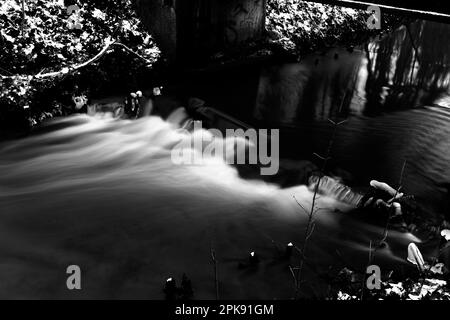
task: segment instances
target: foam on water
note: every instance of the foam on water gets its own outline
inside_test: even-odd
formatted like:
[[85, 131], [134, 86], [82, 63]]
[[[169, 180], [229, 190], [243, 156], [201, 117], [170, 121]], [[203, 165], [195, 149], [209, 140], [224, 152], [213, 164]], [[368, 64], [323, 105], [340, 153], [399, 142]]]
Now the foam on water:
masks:
[[[247, 181], [240, 178], [235, 168], [227, 165], [223, 159], [209, 158], [200, 166], [177, 166], [170, 162], [170, 149], [182, 140], [193, 138], [177, 130], [177, 126], [155, 117], [134, 121], [93, 118], [79, 115], [51, 122], [38, 134], [22, 140], [8, 142], [0, 146], [0, 298], [163, 298], [162, 286], [168, 276], [179, 280], [185, 272], [193, 283], [195, 298], [215, 298], [215, 292], [210, 251], [214, 247], [218, 260], [221, 298], [289, 298], [293, 295], [292, 280], [288, 267], [291, 262], [278, 259], [286, 243], [301, 244], [307, 217], [294, 200], [293, 195], [306, 209], [311, 207], [312, 194], [305, 185], [284, 189], [259, 181]], [[309, 257], [305, 273], [309, 292], [320, 292], [325, 287], [319, 279], [322, 271], [345, 264], [363, 268], [367, 260], [368, 241], [381, 238], [382, 229], [349, 219], [344, 213], [352, 207], [322, 195], [318, 201], [317, 225], [309, 246]], [[390, 232], [389, 247], [378, 254], [382, 263], [399, 266], [404, 263], [403, 255], [412, 236]], [[73, 264], [80, 265], [82, 272], [82, 291], [73, 292], [66, 289], [66, 267]], [[246, 262], [250, 251], [256, 251], [262, 260], [255, 270], [238, 269], [239, 262]]]

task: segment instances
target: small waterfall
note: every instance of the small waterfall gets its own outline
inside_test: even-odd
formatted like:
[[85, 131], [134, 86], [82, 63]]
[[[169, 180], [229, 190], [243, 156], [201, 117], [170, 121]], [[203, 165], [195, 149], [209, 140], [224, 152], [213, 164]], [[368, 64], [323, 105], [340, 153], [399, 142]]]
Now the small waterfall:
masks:
[[[282, 189], [275, 185], [241, 179], [236, 170], [220, 158], [205, 159], [202, 165], [175, 165], [170, 160], [171, 148], [179, 142], [193, 137], [180, 131], [174, 116], [171, 124], [157, 117], [143, 118], [135, 121], [83, 116], [79, 115], [51, 122], [39, 134], [0, 145], [0, 298], [163, 298], [162, 285], [168, 277], [179, 278], [184, 272], [192, 280], [196, 299], [214, 299], [215, 292], [210, 255], [213, 247], [219, 262], [221, 290], [221, 298], [291, 298], [293, 293], [292, 279], [287, 265], [297, 263], [295, 255], [291, 261], [277, 259], [287, 243], [302, 244], [307, 217], [296, 201], [304, 208], [311, 208], [313, 194], [305, 185]], [[353, 220], [342, 213], [353, 209], [346, 202], [355, 202], [336, 182], [326, 178], [321, 184], [323, 190], [331, 190], [334, 197], [321, 196], [317, 203], [321, 209], [309, 247], [311, 257], [305, 269], [305, 279], [315, 286], [314, 292], [326, 292], [327, 287], [319, 273], [341, 265], [334, 252], [339, 250], [340, 256], [356, 267], [364, 268], [367, 260], [369, 241], [380, 237], [382, 229]], [[377, 253], [381, 265], [391, 269], [405, 265], [403, 256], [413, 236], [390, 231], [388, 242], [392, 245]], [[82, 273], [82, 291], [75, 293], [66, 289], [66, 267], [74, 264], [80, 266]], [[240, 263], [246, 263], [250, 251], [256, 251], [260, 259], [259, 267], [253, 271], [239, 268]]]
[[[338, 181], [330, 177], [326, 176], [321, 176], [318, 188], [318, 192], [327, 196], [332, 197], [338, 200], [353, 206], [357, 207], [360, 201], [363, 197], [362, 195], [354, 191], [350, 188], [342, 184]], [[309, 180], [309, 189], [313, 192], [316, 190], [317, 184], [319, 181], [319, 176], [311, 176]]]

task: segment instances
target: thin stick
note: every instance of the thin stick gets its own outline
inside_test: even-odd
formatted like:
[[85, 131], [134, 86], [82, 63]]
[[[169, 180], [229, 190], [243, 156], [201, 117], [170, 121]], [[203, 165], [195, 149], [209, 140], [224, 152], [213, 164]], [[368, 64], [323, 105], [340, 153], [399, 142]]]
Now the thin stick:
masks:
[[[377, 251], [381, 246], [383, 242], [385, 242], [388, 236], [389, 224], [390, 224], [391, 214], [389, 210], [389, 214], [383, 231], [383, 235], [382, 238], [374, 249], [372, 254], [372, 241], [370, 241], [369, 261], [369, 265], [371, 264]], [[394, 200], [395, 201], [402, 187], [403, 179], [407, 163], [407, 160], [404, 160], [398, 184], [398, 188], [397, 188], [393, 198], [387, 203], [391, 204]], [[363, 285], [361, 293], [361, 300], [363, 299], [364, 289], [364, 285]]]
[[25, 21], [26, 16], [25, 11], [25, 0], [22, 0], [22, 18], [21, 33], [22, 37], [24, 37]]
[[398, 187], [394, 196], [392, 200], [393, 201], [395, 201], [396, 198], [399, 193], [400, 189], [402, 188], [403, 178], [405, 170], [407, 164], [407, 160], [405, 159], [403, 164], [399, 180]]
[[213, 263], [214, 271], [214, 278], [215, 288], [216, 300], [219, 300], [219, 287], [218, 274], [217, 261], [215, 251], [211, 246], [211, 258]]
[[119, 46], [126, 50], [128, 52], [143, 60], [148, 64], [149, 64], [153, 63], [144, 57], [135, 52], [127, 46], [121, 43], [117, 42], [116, 42], [112, 44], [118, 46]]
[[0, 70], [5, 72], [11, 75], [13, 75], [13, 73], [7, 70], [0, 67]]
[[[401, 172], [398, 185], [398, 188], [397, 188], [393, 198], [389, 201], [388, 200], [388, 204], [392, 204], [396, 199], [402, 187], [403, 177], [407, 162], [405, 159], [404, 161]], [[391, 217], [391, 211], [389, 211], [389, 213], [387, 221], [385, 227], [383, 231], [383, 237], [380, 242], [379, 245], [384, 242], [387, 238], [388, 234], [388, 230]]]
[[[294, 270], [296, 270], [295, 275], [293, 274], [296, 284], [295, 293], [295, 297], [297, 300], [299, 293], [302, 280], [302, 274], [303, 268], [306, 258], [306, 253], [308, 241], [311, 237], [314, 230], [315, 229], [314, 216], [316, 212], [316, 202], [318, 199], [318, 195], [320, 183], [331, 155], [331, 151], [337, 131], [338, 126], [346, 121], [336, 122], [329, 120], [334, 125], [333, 132], [328, 145], [327, 150], [326, 156], [324, 157], [317, 155], [323, 162], [318, 179], [315, 186], [311, 209], [309, 212], [308, 217], [303, 244], [300, 250], [300, 259], [299, 267]], [[298, 204], [298, 200], [294, 197], [294, 198]], [[303, 206], [299, 206], [304, 210], [305, 210]]]
[[[369, 258], [367, 266], [366, 265], [366, 270], [371, 265], [373, 260], [372, 249], [372, 239], [369, 243]], [[365, 288], [366, 276], [364, 276], [362, 280], [362, 284], [361, 291], [360, 300], [362, 301], [364, 296]]]

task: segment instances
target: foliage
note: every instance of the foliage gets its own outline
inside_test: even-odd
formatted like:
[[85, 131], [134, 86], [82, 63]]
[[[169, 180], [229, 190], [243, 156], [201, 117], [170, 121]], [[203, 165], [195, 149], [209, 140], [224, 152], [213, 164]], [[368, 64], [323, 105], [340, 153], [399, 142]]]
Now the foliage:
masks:
[[[447, 236], [450, 232], [447, 228], [440, 233], [441, 237], [437, 250], [438, 254], [428, 262], [430, 263], [425, 262], [419, 249], [416, 244], [412, 243], [408, 246], [406, 260], [412, 265], [416, 267], [416, 272], [402, 277], [401, 282], [398, 278], [394, 280], [392, 271], [381, 281], [381, 288], [378, 290], [364, 290], [366, 294], [364, 299], [391, 300], [450, 300], [450, 265], [444, 254], [450, 246], [449, 240]], [[332, 282], [339, 287], [332, 298], [339, 300], [357, 300], [362, 297], [361, 292], [362, 289], [360, 284], [366, 281], [365, 275], [358, 273], [347, 268], [343, 268], [338, 274]]]
[[[53, 114], [64, 113], [63, 105], [69, 104], [72, 96], [91, 91], [102, 90], [119, 78], [126, 83], [137, 70], [150, 67], [158, 58], [160, 53], [149, 34], [143, 28], [134, 11], [130, 0], [99, 1], [89, 0], [77, 4], [80, 10], [69, 16], [63, 0], [25, 0], [25, 9], [23, 13], [21, 0], [8, 0], [0, 4], [0, 44], [1, 48], [0, 61], [0, 113], [25, 108], [29, 113], [29, 121], [33, 124]], [[111, 41], [120, 42], [124, 47], [113, 46], [95, 61], [79, 69], [73, 67], [82, 64], [98, 54]], [[70, 28], [77, 19], [82, 29]], [[43, 73], [57, 73], [50, 77], [40, 77]]]
[[[304, 54], [311, 51], [319, 50], [329, 47], [339, 45], [349, 46], [361, 44], [371, 36], [375, 35], [380, 32], [376, 30], [369, 30], [366, 23], [370, 15], [366, 11], [297, 0], [268, 0], [268, 8], [266, 24], [266, 28], [276, 44], [280, 45], [289, 52], [296, 54]], [[383, 15], [382, 26], [382, 31], [387, 31], [391, 28], [399, 23], [399, 19], [387, 15]]]
[[[394, 281], [390, 279], [381, 282], [381, 289], [372, 291], [366, 294], [366, 299], [371, 300], [450, 300], [450, 289], [447, 280], [442, 279], [442, 276], [435, 275], [417, 279], [408, 278], [403, 281]], [[359, 292], [356, 290], [352, 290], [351, 284], [347, 283], [347, 286], [343, 285], [344, 289], [337, 292], [334, 299], [339, 300], [359, 300]], [[355, 284], [359, 285], [360, 281]], [[354, 289], [357, 286], [353, 286]]]

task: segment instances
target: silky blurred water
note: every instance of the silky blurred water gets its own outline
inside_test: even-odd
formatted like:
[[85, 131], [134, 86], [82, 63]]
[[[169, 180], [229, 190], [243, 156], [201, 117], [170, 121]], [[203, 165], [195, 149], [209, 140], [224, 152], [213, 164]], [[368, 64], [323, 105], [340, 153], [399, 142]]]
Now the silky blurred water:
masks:
[[[280, 259], [288, 242], [301, 245], [307, 216], [296, 203], [293, 196], [306, 208], [311, 206], [312, 194], [305, 185], [284, 189], [258, 181], [247, 181], [239, 178], [236, 169], [226, 164], [223, 159], [211, 158], [200, 166], [176, 166], [170, 162], [170, 149], [178, 142], [192, 137], [178, 131], [176, 126], [156, 117], [134, 121], [75, 116], [54, 121], [42, 133], [20, 140], [7, 142], [0, 146], [0, 298], [164, 298], [162, 287], [167, 277], [180, 278], [185, 272], [192, 281], [196, 298], [215, 298], [214, 277], [210, 251], [215, 249], [219, 267], [220, 292], [222, 298], [290, 298], [293, 294], [292, 278], [287, 265], [295, 264], [298, 257], [291, 261]], [[382, 229], [347, 217], [348, 206], [323, 195], [318, 202], [317, 224], [309, 246], [310, 255], [305, 271], [305, 294], [310, 296], [324, 294], [326, 286], [321, 276], [331, 267], [351, 266], [363, 269], [367, 261], [369, 241], [381, 238]], [[379, 263], [387, 268], [399, 268], [405, 265], [404, 258], [408, 242], [416, 240], [412, 235], [390, 232], [389, 246], [376, 253]], [[82, 290], [75, 292], [66, 289], [66, 267], [73, 264], [79, 265], [82, 271]], [[247, 264], [249, 251], [256, 251], [262, 261], [257, 268], [238, 268], [239, 263]]]
[[[224, 299], [254, 298], [275, 299], [292, 298], [295, 292], [289, 265], [298, 265], [299, 256], [283, 259], [286, 244], [290, 242], [301, 247], [308, 215], [302, 208], [311, 209], [312, 194], [308, 187], [291, 180], [288, 188], [260, 181], [240, 179], [236, 169], [220, 158], [208, 158], [204, 164], [195, 166], [176, 166], [170, 160], [171, 148], [181, 141], [193, 139], [191, 135], [178, 131], [177, 115], [170, 123], [156, 116], [134, 121], [76, 115], [48, 123], [41, 133], [19, 140], [5, 142], [0, 145], [0, 298], [164, 298], [163, 285], [170, 276], [179, 282], [184, 272], [191, 279], [196, 299], [214, 299], [216, 294], [211, 250], [216, 251], [220, 297]], [[281, 129], [280, 153], [292, 163], [312, 159], [313, 152], [323, 153], [328, 146], [332, 127], [327, 120], [345, 116], [347, 122], [339, 127], [334, 142], [328, 170], [356, 189], [364, 189], [373, 178], [396, 186], [405, 159], [407, 164], [402, 183], [404, 192], [415, 195], [420, 203], [436, 213], [447, 213], [450, 175], [450, 111], [448, 107], [448, 57], [445, 46], [437, 48], [446, 54], [422, 50], [421, 65], [411, 63], [415, 58], [411, 43], [405, 43], [405, 29], [365, 55], [363, 51], [332, 50], [321, 55], [311, 55], [298, 64], [282, 64], [252, 68], [252, 73], [241, 70], [230, 74], [198, 75], [199, 82], [187, 75], [183, 90], [240, 119], [263, 128]], [[367, 264], [370, 244], [383, 238], [383, 228], [363, 221], [349, 213], [353, 208], [333, 198], [320, 195], [316, 208], [317, 219], [314, 232], [309, 240], [302, 292], [306, 297], [323, 297], [327, 294], [329, 272], [343, 267], [364, 270]], [[397, 275], [412, 267], [406, 263], [407, 245], [413, 241], [420, 244], [421, 240], [410, 234], [390, 230], [386, 246], [376, 251], [375, 260], [385, 274], [394, 269]], [[82, 272], [82, 290], [74, 292], [66, 289], [66, 267], [73, 264], [80, 265]], [[424, 48], [432, 47], [426, 34], [446, 30], [442, 25], [432, 26], [419, 22], [412, 31]], [[258, 266], [248, 267], [248, 255], [254, 250], [260, 258]], [[401, 108], [388, 108], [397, 102]]]

